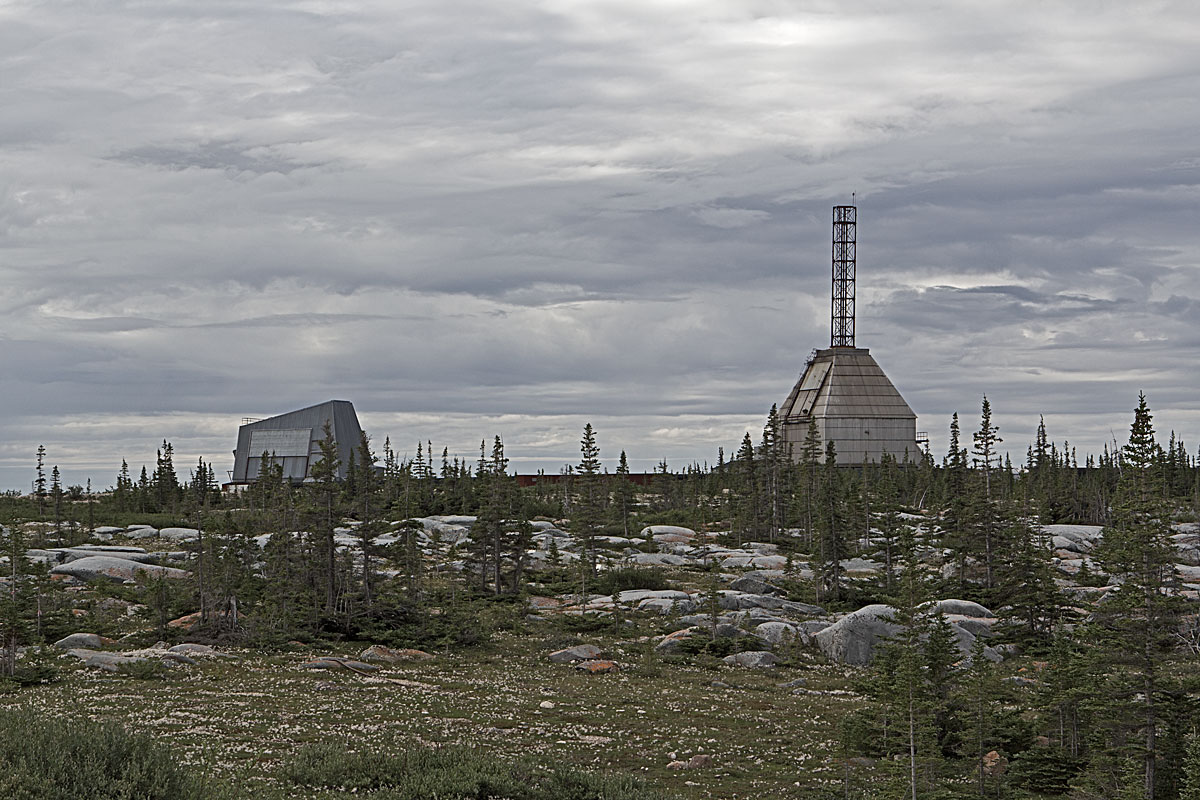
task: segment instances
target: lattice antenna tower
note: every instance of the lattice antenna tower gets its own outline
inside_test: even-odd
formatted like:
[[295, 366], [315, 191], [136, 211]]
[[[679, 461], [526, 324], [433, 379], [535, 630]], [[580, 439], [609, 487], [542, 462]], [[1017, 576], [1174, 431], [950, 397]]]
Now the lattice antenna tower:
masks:
[[833, 206], [831, 347], [855, 347], [855, 284], [856, 262], [856, 224], [857, 210], [855, 205]]

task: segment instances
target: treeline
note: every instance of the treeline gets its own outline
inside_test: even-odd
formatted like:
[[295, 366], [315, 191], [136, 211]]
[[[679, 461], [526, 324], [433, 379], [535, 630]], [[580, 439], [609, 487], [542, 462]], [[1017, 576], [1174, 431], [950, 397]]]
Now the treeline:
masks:
[[[348, 460], [345, 480], [338, 480], [339, 455], [328, 430], [305, 485], [284, 481], [281, 467], [264, 457], [258, 478], [238, 495], [223, 495], [216, 487], [212, 467], [201, 459], [183, 483], [176, 476], [171, 442], [163, 440], [154, 469], [133, 480], [124, 461], [112, 491], [98, 495], [86, 490], [78, 501], [60, 487], [56, 467], [46, 487], [43, 450], [39, 449], [34, 494], [29, 498], [8, 497], [7, 517], [51, 521], [60, 541], [80, 541], [98, 519], [140, 521], [138, 515], [153, 514], [221, 536], [203, 536], [198, 551], [196, 602], [206, 623], [212, 615], [266, 613], [272, 629], [353, 630], [399, 596], [409, 606], [423, 598], [421, 540], [412, 525], [393, 530], [391, 522], [440, 514], [477, 515], [472, 537], [454, 545], [475, 590], [501, 596], [517, 596], [528, 578], [535, 517], [563, 520], [584, 547], [570, 577], [581, 593], [597, 580], [597, 539], [657, 522], [725, 532], [729, 545], [766, 541], [813, 567], [814, 577], [796, 590], [832, 609], [855, 608], [895, 593], [902, 535], [921, 514], [926, 547], [946, 553], [939, 593], [1022, 610], [1026, 643], [1047, 642], [1060, 610], [1049, 560], [1052, 548], [1037, 523], [1113, 524], [1116, 492], [1129, 465], [1125, 447], [1077, 463], [1073, 448], [1050, 443], [1043, 423], [1021, 466], [1000, 455], [1001, 439], [985, 396], [977, 428], [964, 434], [956, 414], [950, 424], [950, 448], [939, 465], [928, 453], [902, 464], [890, 458], [865, 467], [835, 467], [835, 443], [820, 443], [813, 426], [798, 455], [783, 441], [781, 422], [773, 408], [756, 444], [748, 433], [732, 459], [719, 450], [716, 462], [672, 471], [664, 461], [649, 486], [634, 486], [623, 451], [614, 474], [604, 474], [597, 435], [589, 423], [581, 438], [580, 461], [552, 480], [518, 488], [499, 436], [483, 443], [473, 465], [422, 442], [412, 460], [400, 459], [387, 440], [380, 459], [365, 434]], [[1193, 520], [1200, 509], [1200, 468], [1172, 432], [1168, 446], [1152, 443], [1145, 455], [1156, 498]], [[870, 558], [883, 565], [874, 578], [849, 580], [846, 565], [852, 558]], [[382, 582], [375, 573], [382, 558], [401, 568], [395, 579]], [[271, 535], [265, 569], [258, 569], [256, 536]], [[360, 557], [338, 550], [337, 536], [354, 538]], [[1079, 582], [1104, 582], [1085, 560]], [[566, 566], [566, 557], [551, 551], [552, 566]]]

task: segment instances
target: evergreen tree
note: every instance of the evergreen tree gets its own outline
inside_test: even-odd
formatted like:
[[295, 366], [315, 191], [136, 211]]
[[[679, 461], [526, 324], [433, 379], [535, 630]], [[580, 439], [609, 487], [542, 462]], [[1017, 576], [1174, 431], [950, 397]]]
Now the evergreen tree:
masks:
[[974, 466], [981, 481], [981, 490], [976, 491], [976, 507], [973, 514], [975, 525], [982, 539], [986, 588], [991, 589], [995, 583], [994, 577], [998, 543], [998, 529], [996, 523], [998, 516], [993, 484], [993, 475], [999, 463], [999, 455], [996, 450], [996, 445], [1003, 441], [997, 435], [998, 427], [992, 424], [990, 403], [985, 395], [982, 400], [980, 429], [973, 434]]
[[582, 591], [586, 598], [587, 580], [595, 576], [596, 566], [595, 537], [601, 524], [605, 498], [605, 493], [601, 485], [599, 451], [591, 423], [587, 423], [584, 428], [580, 447], [581, 459], [577, 469], [578, 500], [573, 515], [573, 523], [582, 541], [584, 549]]
[[316, 553], [319, 563], [316, 571], [321, 575], [324, 589], [324, 609], [327, 614], [333, 613], [336, 607], [337, 595], [337, 581], [336, 552], [334, 528], [339, 517], [338, 499], [341, 495], [338, 479], [340, 460], [329, 421], [323, 427], [323, 437], [318, 443], [320, 454], [318, 458], [310, 467], [310, 517], [312, 521], [311, 529], [316, 537]]
[[825, 460], [820, 472], [819, 489], [819, 536], [815, 569], [819, 593], [818, 602], [838, 602], [843, 599], [845, 571], [841, 561], [849, 556], [847, 537], [848, 530], [846, 505], [841, 478], [836, 462], [836, 452], [834, 443], [831, 439], [826, 445]]
[[130, 510], [133, 500], [134, 485], [129, 473], [128, 465], [125, 459], [122, 459], [121, 467], [116, 480], [116, 484], [113, 493], [113, 501], [116, 511], [123, 512]]
[[734, 527], [737, 536], [739, 547], [747, 538], [752, 540], [758, 537], [761, 521], [760, 480], [758, 461], [750, 434], [747, 431], [735, 456], [736, 476], [735, 493], [736, 497]]
[[61, 536], [62, 518], [62, 506], [64, 496], [60, 472], [58, 466], [54, 465], [51, 472], [51, 486], [50, 493], [53, 511], [53, 521], [56, 538]]
[[202, 456], [198, 460], [196, 468], [192, 471], [189, 492], [192, 505], [197, 508], [206, 509], [213, 494], [218, 488], [215, 484], [215, 480], [211, 465], [206, 464]]
[[968, 500], [967, 489], [968, 475], [967, 452], [960, 444], [960, 427], [957, 412], [952, 415], [949, 431], [950, 447], [943, 463], [944, 485], [941, 519], [944, 530], [944, 546], [950, 550], [956, 570], [960, 587], [966, 584], [966, 561], [972, 549], [973, 543], [968, 531]]
[[879, 479], [873, 486], [875, 499], [873, 516], [874, 528], [878, 535], [876, 557], [882, 560], [884, 567], [880, 589], [885, 597], [892, 594], [899, 533], [903, 522], [900, 515], [898, 478], [896, 461], [890, 454], [885, 452], [881, 456], [879, 468]]
[[1183, 766], [1183, 776], [1179, 794], [1179, 800], [1200, 800], [1200, 734], [1194, 733], [1188, 738], [1186, 755]]
[[139, 478], [134, 491], [135, 503], [136, 507], [139, 512], [143, 512], [147, 511], [152, 499], [151, 494], [151, 482], [145, 464], [141, 469]]
[[46, 490], [46, 479], [44, 467], [45, 457], [46, 452], [44, 445], [39, 445], [36, 452], [36, 476], [34, 482], [34, 492], [38, 510], [39, 519], [44, 518], [45, 514]]
[[31, 635], [30, 612], [27, 595], [23, 590], [29, 562], [25, 558], [26, 546], [18, 524], [6, 528], [0, 524], [0, 544], [7, 559], [7, 584], [0, 593], [0, 675], [10, 676], [14, 675], [18, 648]]
[[802, 445], [799, 469], [801, 508], [801, 517], [803, 525], [805, 545], [811, 550], [816, 532], [816, 522], [819, 515], [817, 509], [817, 499], [821, 460], [823, 450], [818, 429], [815, 420], [810, 418], [805, 439]]
[[788, 481], [788, 475], [791, 462], [791, 454], [784, 437], [781, 426], [777, 406], [773, 404], [764, 427], [759, 453], [761, 466], [763, 502], [768, 541], [774, 542], [778, 534], [786, 526], [786, 502], [787, 496], [784, 488]]
[[916, 800], [935, 780], [940, 764], [933, 712], [935, 705], [928, 676], [930, 658], [926, 645], [928, 634], [928, 618], [922, 615], [922, 609], [928, 598], [928, 581], [917, 555], [915, 535], [907, 531], [901, 536], [902, 569], [898, 582], [898, 592], [892, 600], [894, 611], [892, 621], [901, 628], [886, 647], [888, 653], [884, 663], [891, 665], [890, 681], [886, 683], [885, 701], [892, 707], [890, 715], [901, 727], [902, 756], [906, 769], [906, 794], [912, 800]]
[[630, 470], [625, 451], [621, 450], [614, 485], [614, 502], [622, 527], [624, 536], [629, 537], [629, 522], [630, 512], [635, 500], [635, 488], [630, 478]]
[[476, 557], [481, 573], [481, 587], [485, 587], [489, 574], [493, 581], [494, 594], [502, 594], [505, 585], [502, 575], [504, 560], [517, 556], [512, 552], [510, 535], [515, 522], [510, 518], [513, 511], [513, 488], [507, 472], [508, 462], [501, 438], [497, 435], [494, 440], [490, 458], [484, 462], [482, 471], [476, 479], [482, 484], [482, 495], [476, 527], [479, 532]]
[[152, 478], [152, 483], [155, 507], [160, 510], [168, 510], [173, 508], [179, 499], [180, 489], [178, 478], [173, 465], [173, 447], [171, 443], [164, 439], [161, 448], [157, 454], [156, 468]]
[[998, 572], [998, 588], [997, 595], [1003, 627], [1013, 640], [1023, 645], [1027, 651], [1035, 652], [1047, 648], [1050, 644], [1062, 605], [1060, 592], [1056, 583], [1052, 559], [1053, 555], [1048, 539], [1033, 525], [1031, 508], [1026, 507], [1023, 513], [1012, 518], [1011, 527], [1006, 537], [1012, 545]]
[[360, 578], [363, 604], [368, 612], [373, 608], [375, 597], [372, 559], [375, 549], [372, 539], [384, 532], [384, 526], [379, 516], [380, 508], [376, 500], [378, 489], [375, 464], [376, 457], [372, 451], [368, 435], [364, 432], [360, 432], [360, 439], [355, 456], [352, 460], [358, 463], [358, 482], [355, 488], [354, 505], [360, 523], [357, 530], [362, 559]]
[[998, 743], [994, 729], [998, 706], [1003, 697], [1001, 685], [996, 675], [995, 667], [985, 655], [985, 645], [982, 637], [977, 637], [972, 644], [967, 670], [961, 681], [961, 700], [968, 723], [968, 735], [964, 738], [963, 749], [974, 761], [977, 787], [980, 797], [988, 797], [988, 784], [987, 755]]
[[1181, 614], [1173, 549], [1170, 541], [1169, 511], [1163, 503], [1160, 462], [1150, 412], [1144, 394], [1140, 394], [1128, 442], [1121, 450], [1122, 470], [1116, 496], [1112, 526], [1106, 527], [1096, 555], [1104, 571], [1116, 579], [1117, 585], [1093, 615], [1110, 673], [1106, 688], [1111, 698], [1139, 696], [1140, 710], [1132, 716], [1122, 702], [1117, 705], [1113, 722], [1126, 724], [1141, 732], [1140, 769], [1143, 797], [1154, 800], [1157, 791], [1158, 735], [1163, 716], [1158, 701], [1168, 679], [1162, 668], [1172, 649]]

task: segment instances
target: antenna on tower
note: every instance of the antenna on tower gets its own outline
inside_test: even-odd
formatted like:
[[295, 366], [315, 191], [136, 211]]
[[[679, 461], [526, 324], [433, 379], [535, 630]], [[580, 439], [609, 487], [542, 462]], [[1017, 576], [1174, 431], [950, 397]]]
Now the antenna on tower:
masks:
[[856, 262], [856, 224], [857, 210], [855, 205], [833, 206], [832, 278], [831, 347], [855, 347], [855, 284]]

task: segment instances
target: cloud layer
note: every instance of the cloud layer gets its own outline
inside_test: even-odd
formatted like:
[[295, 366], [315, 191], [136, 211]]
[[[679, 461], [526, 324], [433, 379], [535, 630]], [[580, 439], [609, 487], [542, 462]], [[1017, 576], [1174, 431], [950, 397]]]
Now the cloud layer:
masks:
[[1200, 351], [1200, 185], [1199, 12], [1188, 2], [1098, 8], [1094, 3], [1012, 2], [979, 9], [928, 3], [527, 2], [6, 3], [0, 20], [0, 410], [0, 486], [28, 487], [39, 442], [73, 482], [111, 483], [122, 456], [139, 465], [167, 437], [185, 465], [201, 455], [226, 468], [238, 422], [336, 397], [353, 400], [378, 445], [388, 436], [402, 453], [424, 439], [473, 459], [479, 439], [501, 433], [520, 469], [578, 461], [578, 430], [591, 419], [606, 458], [625, 448], [637, 466], [712, 460], [786, 396], [809, 351], [828, 342], [829, 207], [855, 196], [859, 205], [859, 345], [870, 347], [943, 452], [949, 413], [959, 410], [968, 429], [986, 392], [1017, 459], [1044, 413], [1052, 437], [1091, 452], [1124, 435], [1139, 388], [1147, 392], [1161, 432], [1176, 429], [1195, 448], [1200, 431], [1195, 364]]

